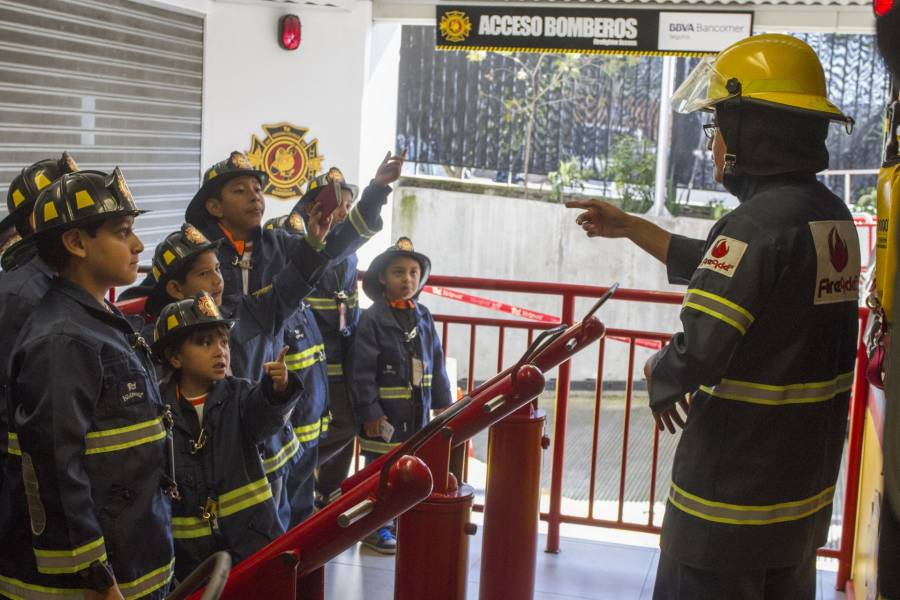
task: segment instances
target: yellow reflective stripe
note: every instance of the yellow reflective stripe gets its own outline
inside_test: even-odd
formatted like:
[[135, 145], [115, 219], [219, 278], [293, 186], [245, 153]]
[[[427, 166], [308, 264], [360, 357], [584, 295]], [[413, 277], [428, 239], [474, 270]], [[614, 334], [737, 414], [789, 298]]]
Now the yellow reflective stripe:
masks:
[[372, 440], [360, 437], [359, 439], [360, 443], [360, 450], [366, 452], [381, 454], [385, 454], [397, 447], [401, 445], [401, 443], [391, 443], [380, 441]]
[[324, 433], [328, 431], [331, 420], [330, 416], [327, 415], [322, 418], [321, 423], [322, 421], [322, 427], [321, 432]]
[[272, 492], [266, 477], [221, 495], [220, 494], [218, 503], [219, 509], [218, 515], [221, 517], [227, 517], [250, 507], [261, 503], [272, 498]]
[[773, 406], [816, 403], [827, 401], [842, 393], [851, 391], [855, 372], [851, 371], [840, 375], [833, 379], [825, 381], [802, 383], [779, 386], [727, 379], [723, 379], [713, 387], [701, 386], [701, 390], [712, 396], [723, 399]]
[[20, 447], [17, 434], [9, 431], [8, 436], [7, 450], [8, 454], [19, 456], [22, 456], [21, 448]]
[[[316, 297], [310, 296], [303, 299], [309, 306], [315, 310], [337, 310], [337, 300], [333, 297]], [[355, 291], [351, 294], [349, 294], [345, 302], [346, 305], [351, 308], [358, 306], [359, 300], [359, 296], [358, 291]]]
[[263, 460], [263, 464], [264, 472], [268, 475], [278, 470], [294, 456], [296, 455], [299, 449], [299, 443], [297, 437], [293, 436], [290, 441], [286, 444], [274, 455]]
[[330, 376], [343, 376], [343, 366], [339, 362], [335, 364], [327, 364], [327, 374]]
[[718, 319], [734, 327], [744, 335], [754, 320], [752, 314], [742, 307], [725, 298], [704, 290], [694, 288], [687, 291], [683, 306], [693, 309]]
[[45, 574], [71, 574], [87, 568], [92, 562], [107, 559], [104, 538], [101, 536], [95, 540], [71, 550], [48, 550], [33, 548], [36, 561], [38, 572]]
[[670, 489], [669, 500], [674, 506], [687, 513], [705, 520], [721, 523], [741, 525], [764, 525], [803, 519], [831, 504], [835, 488], [832, 486], [811, 497], [801, 500], [768, 505], [738, 505], [708, 500], [687, 492], [673, 482]]
[[384, 399], [412, 399], [412, 390], [407, 386], [401, 386], [399, 387], [379, 387], [379, 396]]
[[294, 428], [294, 432], [297, 440], [302, 443], [312, 441], [318, 438], [322, 432], [325, 419], [323, 418], [316, 422], [311, 424], [299, 426]]
[[173, 577], [174, 573], [174, 558], [169, 564], [154, 570], [133, 581], [123, 583], [118, 581], [117, 584], [125, 599], [130, 600], [143, 597], [169, 584]]
[[286, 355], [285, 363], [289, 370], [300, 370], [308, 368], [320, 362], [325, 360], [324, 348], [324, 344], [318, 344], [300, 352]]
[[303, 300], [312, 308], [316, 310], [337, 310], [337, 305], [335, 298], [319, 297], [314, 297], [308, 296]]
[[430, 387], [432, 386], [433, 376], [432, 374], [425, 374], [423, 378], [423, 384], [422, 382], [423, 387]]
[[348, 218], [350, 222], [358, 234], [362, 237], [368, 239], [374, 236], [377, 232], [369, 227], [358, 208], [358, 206], [354, 206], [349, 213]]
[[46, 586], [42, 586], [24, 582], [20, 580], [0, 575], [0, 593], [14, 600], [56, 600], [69, 598], [83, 600], [84, 597], [82, 589], [77, 589], [55, 588]]
[[166, 432], [161, 418], [156, 418], [151, 420], [142, 422], [134, 425], [113, 429], [90, 432], [85, 436], [85, 455], [117, 451], [160, 440], [166, 437]]
[[210, 520], [197, 517], [172, 517], [173, 538], [178, 539], [190, 539], [208, 536], [212, 535]]

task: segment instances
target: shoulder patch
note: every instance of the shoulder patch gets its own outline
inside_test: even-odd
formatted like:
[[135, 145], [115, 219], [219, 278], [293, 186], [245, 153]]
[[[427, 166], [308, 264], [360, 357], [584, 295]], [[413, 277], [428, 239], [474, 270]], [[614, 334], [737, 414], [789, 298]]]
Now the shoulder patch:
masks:
[[813, 299], [813, 305], [843, 302], [858, 302], [859, 296], [860, 268], [860, 247], [856, 228], [853, 222], [840, 220], [838, 221], [821, 221], [809, 223], [810, 231], [814, 242], [817, 259], [817, 269]]
[[714, 240], [701, 261], [699, 268], [704, 269], [708, 269], [728, 277], [733, 277], [748, 246], [747, 243], [724, 235], [720, 235]]

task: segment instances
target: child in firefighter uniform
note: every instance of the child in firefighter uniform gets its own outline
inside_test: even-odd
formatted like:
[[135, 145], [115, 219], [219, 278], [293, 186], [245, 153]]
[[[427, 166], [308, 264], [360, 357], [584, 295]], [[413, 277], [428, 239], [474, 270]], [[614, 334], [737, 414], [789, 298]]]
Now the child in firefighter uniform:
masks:
[[[363, 314], [358, 328], [351, 361], [358, 419], [363, 428], [360, 438], [361, 451], [370, 460], [393, 449], [427, 424], [431, 410], [440, 411], [452, 404], [450, 384], [445, 367], [442, 347], [429, 310], [416, 300], [427, 280], [431, 267], [430, 260], [424, 255], [415, 251], [409, 238], [400, 238], [395, 245], [374, 259], [363, 280], [363, 290], [374, 303]], [[365, 539], [365, 544], [380, 552], [394, 552], [396, 541], [390, 527], [384, 526]]]
[[[319, 280], [316, 289], [306, 300], [312, 310], [324, 343], [328, 377], [328, 415], [324, 422], [328, 430], [320, 441], [317, 462], [319, 467], [315, 483], [319, 506], [324, 506], [346, 477], [353, 457], [353, 442], [358, 429], [351, 398], [352, 390], [346, 363], [360, 314], [357, 280], [357, 255], [352, 253], [339, 262], [335, 262]], [[340, 183], [341, 197], [334, 213], [335, 227], [350, 219], [350, 225], [361, 220], [359, 209], [352, 205], [358, 189], [346, 183], [340, 169], [334, 167], [311, 181], [306, 192], [291, 211], [308, 219], [322, 190], [330, 183]]]
[[229, 363], [229, 332], [232, 322], [223, 318], [210, 294], [202, 292], [197, 296], [167, 305], [161, 312], [155, 328], [153, 349], [173, 373], [162, 386], [163, 399], [174, 415], [175, 473], [181, 495], [172, 502], [176, 577], [183, 578], [215, 551], [227, 550], [236, 563], [269, 543], [285, 531], [278, 519], [272, 493], [256, 446], [283, 427], [302, 390], [300, 379], [286, 369], [283, 351], [277, 360], [263, 365], [266, 374], [259, 384], [227, 375]]
[[[282, 332], [283, 344], [289, 348], [286, 360], [287, 368], [299, 374], [304, 386], [304, 397], [291, 414], [291, 423], [296, 439], [302, 450], [301, 458], [289, 465], [289, 472], [285, 475], [286, 503], [289, 512], [282, 512], [282, 520], [288, 529], [305, 520], [312, 512], [314, 507], [315, 477], [319, 442], [328, 407], [328, 377], [324, 342], [312, 309], [306, 301], [301, 301], [298, 309], [286, 322]], [[299, 213], [293, 212], [288, 215], [269, 220], [265, 225], [266, 229], [279, 228], [297, 235], [306, 235], [306, 226]]]
[[[4, 465], [7, 449], [7, 403], [6, 398], [8, 379], [7, 367], [11, 351], [22, 327], [34, 308], [50, 287], [54, 273], [36, 254], [36, 250], [32, 245], [17, 253], [16, 242], [32, 233], [30, 219], [35, 202], [40, 192], [65, 173], [77, 171], [79, 167], [67, 152], [59, 159], [44, 159], [24, 168], [11, 182], [7, 196], [8, 215], [0, 223], [0, 236], [9, 231], [0, 253], [7, 254], [6, 264], [12, 269], [0, 272], [0, 465]], [[5, 513], [6, 502], [4, 477], [0, 469], [0, 520]]]
[[104, 300], [109, 288], [133, 283], [143, 246], [133, 231], [134, 217], [140, 213], [118, 168], [111, 174], [88, 170], [64, 175], [41, 193], [34, 207], [35, 233], [19, 243], [35, 246], [41, 259], [59, 275], [27, 321], [12, 352], [10, 364], [10, 453], [19, 456], [21, 461], [7, 461], [12, 513], [2, 525], [0, 552], [0, 592], [14, 598], [82, 598], [86, 589], [102, 597], [163, 598], [173, 575], [170, 496], [176, 493], [167, 460], [167, 442], [171, 419], [161, 401], [150, 348], [115, 307]]

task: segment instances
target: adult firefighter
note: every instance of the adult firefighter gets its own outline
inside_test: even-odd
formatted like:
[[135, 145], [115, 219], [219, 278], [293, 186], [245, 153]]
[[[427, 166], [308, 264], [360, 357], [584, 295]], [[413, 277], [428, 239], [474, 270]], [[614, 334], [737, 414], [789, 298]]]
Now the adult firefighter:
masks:
[[671, 487], [662, 530], [655, 599], [800, 599], [816, 597], [815, 550], [825, 543], [844, 438], [858, 329], [859, 244], [851, 215], [842, 201], [816, 180], [815, 174], [829, 166], [825, 143], [830, 121], [853, 122], [827, 99], [823, 69], [810, 46], [786, 35], [759, 35], [741, 41], [699, 64], [675, 93], [672, 106], [679, 112], [708, 111], [716, 120], [703, 128], [710, 134], [716, 179], [740, 200], [739, 207], [714, 224], [705, 242], [673, 235], [638, 217], [630, 216], [601, 201], [575, 202], [568, 206], [586, 209], [576, 220], [590, 236], [627, 237], [666, 264], [669, 282], [689, 285], [681, 312], [682, 330], [646, 364], [651, 409], [660, 429], [684, 428], [674, 459]]

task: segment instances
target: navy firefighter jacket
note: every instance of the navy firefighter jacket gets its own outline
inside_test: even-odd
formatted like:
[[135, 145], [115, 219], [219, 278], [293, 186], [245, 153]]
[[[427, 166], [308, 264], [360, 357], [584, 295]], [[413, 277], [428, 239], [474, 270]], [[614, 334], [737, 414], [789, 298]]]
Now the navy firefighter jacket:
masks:
[[164, 489], [168, 483], [166, 442], [169, 419], [160, 396], [149, 346], [112, 305], [101, 306], [91, 295], [71, 282], [57, 278], [22, 330], [10, 361], [10, 453], [20, 460], [7, 462], [12, 514], [2, 525], [0, 552], [0, 591], [13, 597], [41, 597], [30, 584], [49, 590], [48, 597], [66, 597], [66, 591], [83, 587], [78, 573], [95, 561], [109, 560], [119, 587], [126, 598], [163, 598], [172, 578], [173, 558], [170, 500]]
[[[11, 352], [22, 327], [40, 300], [46, 293], [52, 281], [53, 271], [36, 255], [18, 269], [0, 272], [0, 466], [4, 463], [7, 450], [8, 417], [7, 412], [7, 399], [9, 375], [7, 369]], [[3, 481], [2, 469], [0, 469], [0, 520], [6, 509], [5, 488]]]
[[[416, 301], [414, 308], [406, 309], [413, 318], [404, 324], [384, 299], [380, 299], [364, 312], [360, 320], [351, 357], [353, 383], [356, 389], [356, 410], [360, 424], [385, 415], [395, 430], [389, 443], [380, 438], [371, 439], [361, 435], [361, 450], [383, 454], [410, 437], [428, 422], [430, 409], [445, 408], [452, 403], [450, 384], [445, 368], [442, 346], [436, 332], [432, 316], [426, 307]], [[414, 380], [413, 359], [421, 360], [423, 368], [420, 383]], [[414, 322], [414, 328], [405, 326]]]
[[256, 385], [247, 380], [231, 377], [215, 383], [204, 404], [202, 423], [195, 410], [180, 394], [174, 377], [162, 387], [163, 398], [174, 414], [174, 432], [176, 477], [182, 497], [172, 502], [176, 562], [175, 569], [177, 578], [183, 579], [206, 558], [217, 551], [227, 550], [235, 561], [242, 560], [272, 541], [284, 532], [278, 520], [270, 487], [256, 446], [283, 426], [302, 391], [302, 384], [295, 374], [289, 373], [289, 384], [284, 393], [275, 397], [269, 376]]
[[303, 448], [312, 448], [318, 445], [320, 435], [327, 426], [328, 384], [328, 374], [326, 368], [326, 347], [315, 317], [309, 305], [303, 302], [285, 325], [283, 332], [283, 342], [289, 349], [286, 358], [287, 368], [300, 376], [304, 386], [304, 397], [292, 413], [291, 420], [296, 439]]
[[357, 282], [358, 274], [357, 266], [358, 260], [356, 254], [352, 254], [341, 262], [330, 266], [319, 279], [314, 290], [307, 299], [313, 311], [323, 339], [328, 366], [328, 374], [331, 379], [344, 380], [344, 369], [354, 334], [360, 318], [359, 297]]

